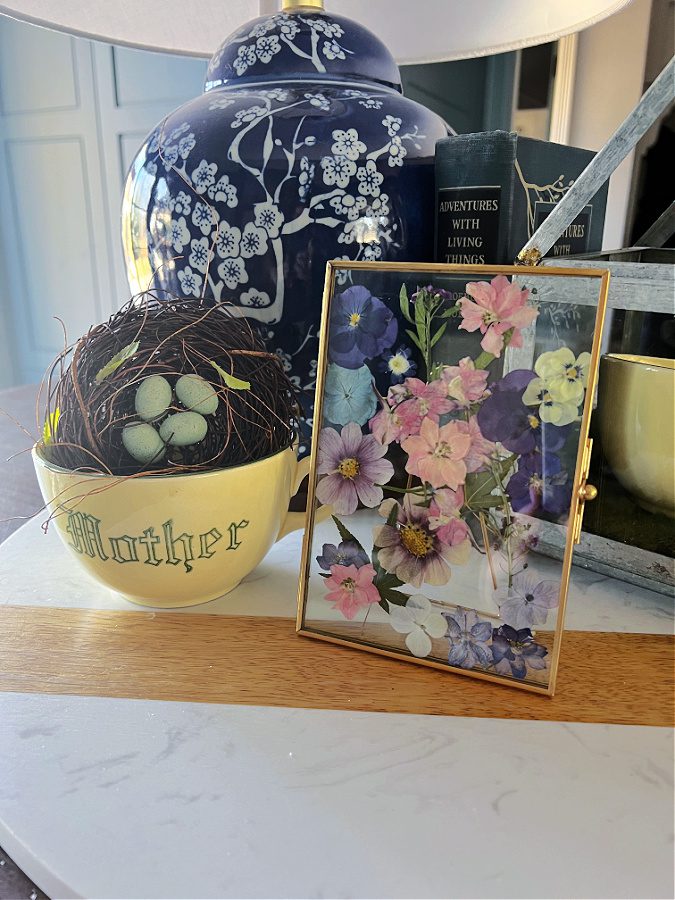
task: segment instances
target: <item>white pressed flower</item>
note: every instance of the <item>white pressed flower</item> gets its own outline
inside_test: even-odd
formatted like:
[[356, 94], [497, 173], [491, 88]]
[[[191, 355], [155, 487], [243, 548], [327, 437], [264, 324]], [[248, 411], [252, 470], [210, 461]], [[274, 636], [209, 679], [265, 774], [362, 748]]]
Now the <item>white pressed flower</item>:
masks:
[[432, 649], [432, 638], [442, 638], [447, 632], [447, 622], [440, 612], [435, 609], [427, 598], [421, 595], [412, 595], [404, 607], [390, 603], [389, 607], [390, 623], [396, 632], [406, 635], [405, 642], [408, 649], [413, 655], [419, 658], [423, 658], [429, 655]]

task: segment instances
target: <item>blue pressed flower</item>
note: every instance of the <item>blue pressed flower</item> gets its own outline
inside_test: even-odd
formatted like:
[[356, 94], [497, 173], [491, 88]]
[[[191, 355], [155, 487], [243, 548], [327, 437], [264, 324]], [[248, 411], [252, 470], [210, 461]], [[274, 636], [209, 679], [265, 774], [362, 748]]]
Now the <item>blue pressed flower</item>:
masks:
[[558, 607], [559, 597], [559, 583], [552, 581], [537, 581], [536, 577], [522, 572], [515, 576], [511, 586], [502, 588], [497, 592], [497, 599], [500, 609], [500, 616], [504, 623], [515, 629], [522, 629], [529, 628], [534, 625], [545, 624], [550, 610]]
[[489, 621], [480, 619], [475, 610], [458, 607], [453, 613], [443, 613], [448, 623], [448, 630], [447, 634], [450, 646], [448, 658], [449, 664], [463, 668], [469, 669], [477, 667], [486, 668], [492, 664], [492, 654], [489, 642], [492, 636], [492, 625]]
[[348, 369], [357, 369], [363, 366], [365, 361], [374, 359], [390, 348], [396, 339], [398, 331], [398, 324], [391, 310], [379, 299], [375, 297], [363, 286], [356, 285], [335, 296], [333, 300], [330, 321], [329, 355], [330, 361]]
[[492, 651], [495, 671], [503, 675], [508, 675], [523, 680], [529, 670], [541, 670], [546, 668], [547, 664], [546, 656], [548, 652], [545, 647], [536, 643], [529, 628], [516, 629], [508, 625], [503, 625], [492, 631]]
[[387, 372], [392, 383], [401, 383], [408, 377], [414, 376], [417, 370], [417, 365], [411, 358], [412, 352], [411, 348], [402, 345], [396, 351], [384, 354], [384, 358], [378, 367], [380, 371]]
[[513, 510], [529, 515], [546, 513], [558, 520], [569, 509], [571, 498], [571, 485], [566, 472], [562, 471], [560, 459], [553, 453], [544, 453], [534, 452], [519, 458], [517, 472], [509, 479], [506, 488]]
[[370, 561], [364, 551], [353, 541], [342, 541], [337, 546], [333, 544], [324, 544], [322, 550], [322, 554], [316, 557], [317, 562], [321, 569], [329, 571], [333, 565], [349, 566], [353, 565], [359, 568], [370, 563]]
[[344, 368], [335, 364], [330, 364], [327, 370], [324, 403], [324, 414], [326, 419], [337, 425], [345, 425], [351, 422], [363, 425], [374, 415], [377, 407], [377, 397], [373, 387], [373, 376], [366, 365], [356, 369]]

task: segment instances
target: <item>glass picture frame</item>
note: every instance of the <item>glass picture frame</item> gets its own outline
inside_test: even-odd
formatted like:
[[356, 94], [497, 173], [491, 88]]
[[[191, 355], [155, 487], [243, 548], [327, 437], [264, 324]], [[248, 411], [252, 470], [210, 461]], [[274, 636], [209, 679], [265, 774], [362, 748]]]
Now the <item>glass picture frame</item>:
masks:
[[[302, 635], [549, 695], [555, 690], [573, 548], [578, 541], [585, 502], [598, 492], [586, 482], [590, 460], [589, 426], [595, 388], [610, 273], [591, 269], [333, 261], [327, 264], [315, 403], [307, 521], [300, 572], [297, 631]], [[566, 529], [564, 559], [555, 560], [537, 553], [538, 528], [551, 521]]]

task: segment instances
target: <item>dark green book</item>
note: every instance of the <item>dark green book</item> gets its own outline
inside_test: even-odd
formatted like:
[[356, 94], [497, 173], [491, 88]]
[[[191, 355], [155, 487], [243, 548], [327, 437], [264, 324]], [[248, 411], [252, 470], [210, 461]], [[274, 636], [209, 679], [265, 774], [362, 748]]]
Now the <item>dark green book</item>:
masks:
[[[465, 264], [512, 264], [521, 249], [595, 155], [592, 151], [523, 137], [503, 131], [452, 136], [439, 141], [436, 146], [436, 262]], [[606, 183], [555, 243], [547, 255], [558, 257], [572, 256], [601, 249], [607, 194]]]

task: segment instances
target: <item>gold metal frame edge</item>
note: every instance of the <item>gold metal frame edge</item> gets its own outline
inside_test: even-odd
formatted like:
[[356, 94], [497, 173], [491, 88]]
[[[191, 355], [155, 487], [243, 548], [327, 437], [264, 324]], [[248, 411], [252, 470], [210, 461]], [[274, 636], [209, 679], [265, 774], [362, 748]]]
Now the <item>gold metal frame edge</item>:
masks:
[[600, 283], [591, 354], [591, 366], [582, 415], [564, 554], [561, 563], [562, 568], [559, 605], [551, 654], [551, 667], [548, 685], [540, 686], [511, 680], [483, 672], [452, 667], [434, 660], [413, 658], [399, 652], [364, 644], [316, 631], [305, 626], [305, 611], [309, 578], [311, 541], [315, 525], [316, 503], [315, 491], [318, 456], [318, 441], [312, 440], [306, 519], [300, 569], [296, 623], [296, 633], [301, 636], [341, 645], [462, 676], [497, 683], [503, 686], [551, 697], [555, 694], [574, 546], [573, 523], [579, 506], [583, 458], [589, 430], [593, 399], [597, 382], [601, 341], [609, 287], [610, 273], [609, 269], [550, 267], [511, 265], [462, 265], [458, 264], [351, 261], [327, 261], [322, 300], [322, 310], [314, 410], [314, 422], [322, 421], [324, 388], [327, 366], [330, 301], [336, 271], [352, 271], [427, 272], [440, 275], [457, 273], [478, 274], [508, 274], [598, 279]]

